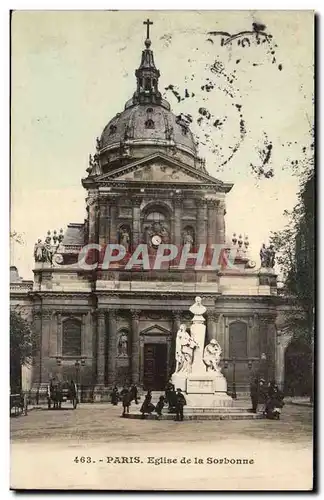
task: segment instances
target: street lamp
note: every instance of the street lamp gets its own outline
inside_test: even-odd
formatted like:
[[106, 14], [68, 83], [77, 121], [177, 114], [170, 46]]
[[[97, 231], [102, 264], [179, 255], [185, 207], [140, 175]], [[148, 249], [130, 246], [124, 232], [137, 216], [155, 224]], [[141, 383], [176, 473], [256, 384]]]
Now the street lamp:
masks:
[[232, 394], [233, 399], [235, 399], [237, 398], [236, 387], [236, 359], [237, 358], [233, 357], [233, 396]]
[[85, 366], [85, 358], [81, 358], [80, 361], [78, 358], [75, 362], [76, 374], [76, 382], [78, 389], [78, 399], [81, 404], [81, 395], [82, 397], [81, 390], [82, 381], [81, 376], [81, 366]]

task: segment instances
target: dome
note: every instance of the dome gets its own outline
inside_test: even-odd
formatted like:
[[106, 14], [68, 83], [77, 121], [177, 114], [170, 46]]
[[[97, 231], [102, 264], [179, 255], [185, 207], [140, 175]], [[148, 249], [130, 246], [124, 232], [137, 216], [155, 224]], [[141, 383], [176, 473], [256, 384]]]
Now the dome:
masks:
[[97, 140], [97, 150], [96, 161], [99, 161], [103, 172], [115, 168], [122, 158], [123, 163], [147, 156], [156, 151], [163, 151], [167, 154], [171, 154], [193, 166], [196, 164], [197, 154], [197, 148], [190, 128], [191, 116], [182, 114], [177, 116], [172, 113], [169, 102], [163, 99], [158, 87], [160, 72], [155, 66], [153, 52], [150, 48], [151, 42], [148, 37], [145, 41], [145, 48], [142, 52], [140, 67], [135, 71], [136, 81], [136, 89], [131, 99], [127, 101], [123, 111], [110, 120]]
[[130, 144], [132, 143], [140, 145], [141, 142], [153, 141], [169, 147], [171, 142], [178, 146], [182, 147], [189, 153], [196, 154], [196, 148], [193, 136], [189, 128], [189, 122], [183, 115], [175, 116], [166, 106], [166, 100], [159, 105], [155, 104], [140, 104], [130, 105], [127, 103], [125, 109], [122, 113], [118, 113], [106, 126], [103, 131], [100, 140], [100, 149], [104, 150], [115, 145], [119, 148], [120, 142], [127, 140]]

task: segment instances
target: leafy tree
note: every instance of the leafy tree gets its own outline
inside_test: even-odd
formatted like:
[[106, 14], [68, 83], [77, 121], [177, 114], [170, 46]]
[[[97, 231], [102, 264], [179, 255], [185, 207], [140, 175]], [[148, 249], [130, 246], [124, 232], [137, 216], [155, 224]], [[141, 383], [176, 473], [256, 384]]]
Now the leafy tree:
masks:
[[315, 175], [312, 169], [302, 182], [297, 204], [291, 213], [285, 212], [289, 222], [284, 229], [272, 234], [271, 241], [277, 251], [277, 262], [283, 274], [285, 290], [290, 298], [292, 307], [286, 318], [286, 329], [292, 333], [294, 340], [300, 341], [310, 347], [312, 355], [312, 372], [314, 368], [314, 295], [315, 291], [314, 282], [315, 252], [314, 242], [315, 210]]
[[14, 309], [10, 311], [10, 384], [12, 392], [20, 391], [21, 387], [21, 367], [24, 365], [30, 365], [32, 361], [33, 345], [32, 334], [27, 322], [17, 310]]

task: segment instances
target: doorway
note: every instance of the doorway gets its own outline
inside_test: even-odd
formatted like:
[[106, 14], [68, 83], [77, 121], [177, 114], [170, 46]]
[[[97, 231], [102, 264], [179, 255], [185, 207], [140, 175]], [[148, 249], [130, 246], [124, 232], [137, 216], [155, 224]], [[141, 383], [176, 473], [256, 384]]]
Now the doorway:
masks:
[[288, 346], [285, 353], [285, 394], [289, 396], [308, 396], [311, 394], [312, 380], [312, 372], [311, 351], [308, 345], [300, 341], [293, 341]]
[[164, 391], [167, 380], [167, 343], [144, 343], [144, 372], [143, 385], [145, 390], [151, 390]]

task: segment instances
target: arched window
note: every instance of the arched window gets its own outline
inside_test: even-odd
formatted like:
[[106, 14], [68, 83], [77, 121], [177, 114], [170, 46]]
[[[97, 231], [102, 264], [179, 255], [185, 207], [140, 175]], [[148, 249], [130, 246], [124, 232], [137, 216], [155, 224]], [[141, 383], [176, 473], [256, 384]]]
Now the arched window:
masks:
[[248, 354], [247, 351], [247, 324], [241, 321], [235, 321], [229, 325], [229, 352], [230, 358], [246, 358]]
[[70, 319], [66, 319], [63, 323], [63, 328], [62, 351], [62, 356], [81, 356], [81, 323], [78, 319], [72, 318]]
[[112, 135], [116, 133], [117, 127], [114, 125], [110, 125], [109, 130], [109, 135]]
[[157, 206], [151, 206], [147, 212], [143, 214], [142, 225], [143, 242], [151, 246], [151, 239], [153, 235], [160, 235], [162, 243], [169, 243], [170, 237], [170, 228], [171, 226], [170, 219], [167, 212], [164, 208]]
[[145, 121], [145, 127], [148, 129], [154, 129], [155, 127], [154, 121], [151, 119], [149, 119]]
[[153, 112], [153, 108], [147, 108], [146, 113], [148, 114], [152, 114]]
[[158, 221], [156, 222], [164, 221], [165, 219], [165, 215], [159, 212], [151, 212], [147, 215], [146, 220], [149, 221]]

